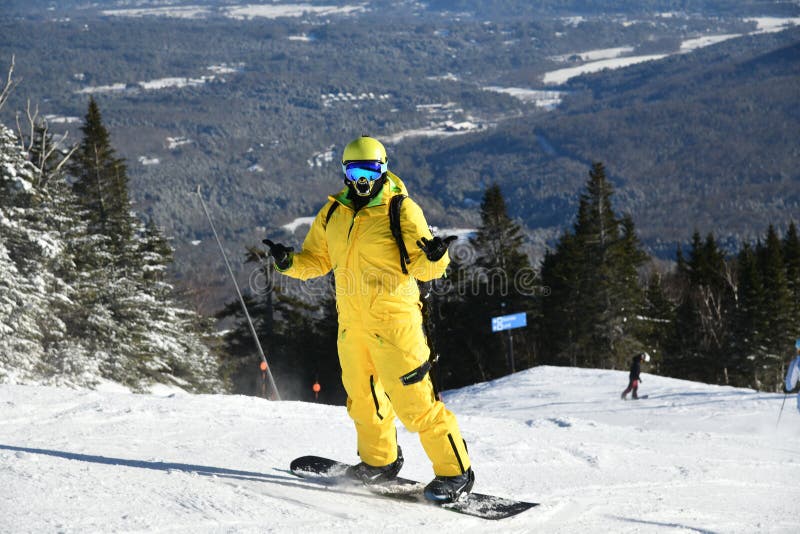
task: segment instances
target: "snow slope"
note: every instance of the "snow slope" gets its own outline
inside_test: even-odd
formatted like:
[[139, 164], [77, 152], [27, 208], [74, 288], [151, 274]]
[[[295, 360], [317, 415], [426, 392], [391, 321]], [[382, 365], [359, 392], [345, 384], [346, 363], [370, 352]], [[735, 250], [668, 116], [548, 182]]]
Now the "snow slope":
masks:
[[[293, 477], [286, 469], [292, 457], [313, 452], [348, 461], [355, 460], [354, 434], [343, 407], [233, 396], [172, 394], [165, 396], [0, 385], [0, 532], [435, 532], [439, 533], [490, 532], [787, 532], [800, 532], [800, 415], [790, 397], [777, 430], [776, 420], [784, 396], [687, 382], [645, 374], [640, 391], [650, 399], [624, 402], [618, 398], [627, 381], [627, 372], [541, 367], [495, 381], [447, 393], [445, 402], [457, 414], [469, 446], [477, 476], [476, 491], [542, 502], [542, 506], [497, 524], [422, 505], [409, 504], [374, 496], [359, 488], [336, 492]], [[407, 461], [402, 474], [427, 481], [432, 474], [417, 439], [400, 428], [399, 437]]]

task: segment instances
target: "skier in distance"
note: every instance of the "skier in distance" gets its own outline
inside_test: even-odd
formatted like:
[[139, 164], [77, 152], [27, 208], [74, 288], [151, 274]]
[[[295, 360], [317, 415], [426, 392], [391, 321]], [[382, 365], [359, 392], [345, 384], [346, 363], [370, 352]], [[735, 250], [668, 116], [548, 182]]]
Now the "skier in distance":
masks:
[[622, 400], [627, 400], [628, 393], [632, 393], [632, 400], [638, 400], [638, 386], [641, 381], [640, 374], [641, 361], [650, 362], [650, 355], [646, 352], [636, 354], [632, 359], [629, 375], [629, 383], [627, 388], [622, 392], [621, 397]]
[[362, 461], [350, 468], [347, 475], [369, 484], [384, 482], [396, 477], [403, 463], [394, 421], [396, 415], [409, 431], [418, 433], [423, 448], [431, 461], [435, 477], [424, 489], [425, 498], [438, 502], [450, 502], [472, 489], [474, 478], [470, 460], [455, 417], [434, 395], [430, 377], [429, 348], [423, 332], [420, 297], [417, 281], [428, 281], [442, 276], [449, 262], [448, 247], [455, 237], [433, 237], [421, 209], [412, 199], [406, 198], [399, 206], [400, 237], [393, 236], [390, 221], [391, 197], [408, 194], [405, 185], [387, 166], [388, 160], [384, 146], [374, 138], [362, 135], [345, 146], [341, 160], [345, 186], [339, 193], [330, 197], [317, 214], [299, 252], [268, 239], [263, 240], [274, 259], [276, 270], [288, 276], [304, 280], [334, 272], [339, 327], [337, 344], [343, 384], [347, 393], [347, 410], [356, 427], [358, 453]]

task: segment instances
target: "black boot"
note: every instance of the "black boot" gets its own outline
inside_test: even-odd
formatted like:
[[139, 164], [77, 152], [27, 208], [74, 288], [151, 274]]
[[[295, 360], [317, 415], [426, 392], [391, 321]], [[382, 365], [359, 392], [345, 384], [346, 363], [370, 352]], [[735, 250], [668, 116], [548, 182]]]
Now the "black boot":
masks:
[[360, 481], [366, 484], [376, 484], [388, 481], [397, 477], [398, 474], [403, 465], [404, 461], [401, 448], [398, 444], [397, 459], [393, 462], [384, 466], [372, 466], [362, 462], [352, 466], [347, 469], [346, 474], [349, 477]]
[[472, 489], [475, 479], [473, 471], [470, 467], [465, 473], [455, 476], [438, 476], [425, 487], [424, 494], [428, 500], [440, 503], [455, 502], [462, 494], [467, 493]]

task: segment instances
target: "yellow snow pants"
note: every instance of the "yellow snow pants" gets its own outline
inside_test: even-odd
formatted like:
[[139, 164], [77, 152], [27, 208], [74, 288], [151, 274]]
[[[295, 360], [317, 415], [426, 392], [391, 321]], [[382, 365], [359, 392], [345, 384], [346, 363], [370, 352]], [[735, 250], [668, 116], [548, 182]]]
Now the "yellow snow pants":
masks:
[[400, 378], [420, 367], [429, 358], [429, 350], [421, 326], [412, 324], [375, 330], [360, 325], [356, 327], [339, 325], [338, 349], [344, 387], [348, 395], [347, 412], [355, 424], [359, 457], [368, 465], [381, 466], [394, 462], [397, 456], [397, 436], [394, 420], [396, 415], [409, 431], [418, 433], [422, 446], [432, 463], [435, 476], [454, 476], [465, 472], [471, 465], [455, 416], [434, 395], [429, 374], [415, 383], [405, 385]]

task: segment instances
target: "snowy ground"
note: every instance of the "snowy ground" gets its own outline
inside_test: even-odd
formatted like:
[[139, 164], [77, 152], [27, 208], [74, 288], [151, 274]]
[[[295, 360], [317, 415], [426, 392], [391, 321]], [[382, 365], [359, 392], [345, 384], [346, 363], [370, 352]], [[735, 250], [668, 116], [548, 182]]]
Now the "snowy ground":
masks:
[[[472, 532], [787, 532], [800, 532], [800, 417], [793, 397], [788, 400], [778, 429], [776, 423], [783, 395], [705, 385], [646, 375], [640, 391], [651, 397], [637, 402], [618, 400], [627, 378], [624, 372], [540, 367], [500, 380], [448, 393], [446, 403], [458, 416], [474, 462], [477, 491], [541, 502], [542, 506], [498, 523], [374, 496], [362, 490], [333, 491], [293, 477], [286, 469], [292, 457], [313, 452], [352, 462], [355, 458], [354, 436], [344, 408], [295, 402], [274, 402], [239, 396], [144, 395], [0, 385], [0, 532], [436, 532], [442, 534]], [[399, 436], [406, 458], [405, 476], [425, 480], [432, 476], [416, 437], [401, 429]]]

